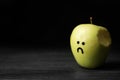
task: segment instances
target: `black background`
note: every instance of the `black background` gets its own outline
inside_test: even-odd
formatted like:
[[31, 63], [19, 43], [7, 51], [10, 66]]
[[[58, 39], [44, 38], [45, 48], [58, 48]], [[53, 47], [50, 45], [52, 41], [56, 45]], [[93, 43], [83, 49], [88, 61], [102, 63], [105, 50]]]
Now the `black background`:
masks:
[[119, 23], [120, 19], [119, 10], [120, 4], [117, 2], [94, 1], [90, 1], [72, 2], [67, 3], [63, 2], [36, 2], [24, 0], [19, 1], [11, 0], [12, 1], [5, 0], [1, 0], [0, 3], [0, 43], [2, 46], [11, 45], [32, 45], [40, 47], [69, 47], [69, 41], [70, 35], [74, 27], [78, 25], [78, 24], [89, 23], [90, 23], [89, 18], [91, 15], [93, 18], [93, 23], [97, 25], [100, 25], [106, 27], [110, 31], [112, 39], [112, 47], [116, 49], [118, 49], [119, 45]]

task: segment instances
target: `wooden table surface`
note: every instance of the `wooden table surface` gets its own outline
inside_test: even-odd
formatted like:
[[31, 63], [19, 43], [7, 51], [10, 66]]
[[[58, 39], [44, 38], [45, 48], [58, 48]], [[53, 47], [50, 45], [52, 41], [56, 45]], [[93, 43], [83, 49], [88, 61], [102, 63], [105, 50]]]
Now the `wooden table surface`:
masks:
[[74, 59], [70, 49], [53, 49], [55, 48], [50, 49], [32, 48], [23, 48], [25, 49], [19, 48], [0, 48], [0, 80], [114, 80], [120, 80], [120, 56], [117, 51], [112, 50], [110, 54], [108, 57], [105, 65], [99, 69], [95, 69], [91, 70], [82, 68], [78, 66], [78, 65]]

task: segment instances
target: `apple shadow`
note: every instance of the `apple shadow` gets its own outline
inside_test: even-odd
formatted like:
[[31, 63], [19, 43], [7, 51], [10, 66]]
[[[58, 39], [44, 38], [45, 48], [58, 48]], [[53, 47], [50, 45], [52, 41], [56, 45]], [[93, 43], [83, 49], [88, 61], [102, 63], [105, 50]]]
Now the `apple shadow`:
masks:
[[120, 61], [110, 61], [108, 62], [107, 62], [102, 66], [96, 69], [97, 70], [109, 70], [116, 71], [120, 70]]

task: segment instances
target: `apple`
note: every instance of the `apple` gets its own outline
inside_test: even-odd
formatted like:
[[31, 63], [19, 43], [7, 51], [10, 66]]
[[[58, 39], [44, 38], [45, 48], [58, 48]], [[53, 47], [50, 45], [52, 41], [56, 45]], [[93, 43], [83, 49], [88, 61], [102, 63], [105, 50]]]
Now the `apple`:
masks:
[[106, 28], [102, 26], [97, 25], [88, 23], [89, 24], [80, 24], [75, 27], [72, 32], [70, 38], [70, 44], [71, 50], [76, 62], [82, 67], [87, 68], [96, 68], [102, 66], [104, 64], [106, 59], [108, 55], [110, 50], [111, 42], [112, 42], [110, 33], [107, 28]]

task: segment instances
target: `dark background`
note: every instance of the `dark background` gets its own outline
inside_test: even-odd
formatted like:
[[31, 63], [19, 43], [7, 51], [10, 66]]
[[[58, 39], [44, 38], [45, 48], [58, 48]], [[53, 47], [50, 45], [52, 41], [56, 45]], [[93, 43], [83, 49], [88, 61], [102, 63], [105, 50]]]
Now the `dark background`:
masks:
[[78, 24], [89, 23], [90, 23], [89, 18], [91, 15], [93, 18], [93, 23], [99, 25], [106, 27], [107, 27], [111, 34], [112, 38], [112, 46], [117, 49], [119, 46], [119, 22], [120, 18], [119, 11], [120, 4], [118, 2], [92, 1], [85, 1], [77, 2], [73, 3], [73, 2], [68, 3], [60, 2], [34, 2], [30, 0], [29, 1], [25, 0], [18, 1], [14, 0], [8, 1], [10, 0], [1, 0], [0, 3], [0, 44], [4, 46], [7, 45], [35, 45], [41, 47], [69, 47], [69, 41], [70, 35], [74, 27], [78, 25]]
[[[87, 79], [96, 80], [103, 80], [101, 79], [108, 80], [113, 80], [111, 79], [117, 80], [115, 79], [120, 80], [120, 75], [119, 77], [120, 71], [120, 53], [119, 49], [120, 43], [119, 35], [120, 29], [119, 31], [120, 24], [119, 26], [120, 20], [120, 3], [118, 2], [100, 0], [86, 1], [70, 2], [70, 1], [66, 3], [64, 2], [53, 2], [49, 1], [43, 2], [28, 0], [0, 0], [0, 78], [3, 79], [24, 79], [53, 80], [89, 80]], [[105, 65], [101, 66], [100, 68], [89, 70], [90, 69], [85, 69], [79, 66], [78, 65], [75, 60], [70, 49], [70, 36], [72, 31], [78, 24], [89, 23], [90, 23], [89, 19], [92, 15], [93, 19], [93, 23], [97, 25], [104, 26], [110, 31], [112, 39], [112, 44], [110, 54], [107, 59]]]

